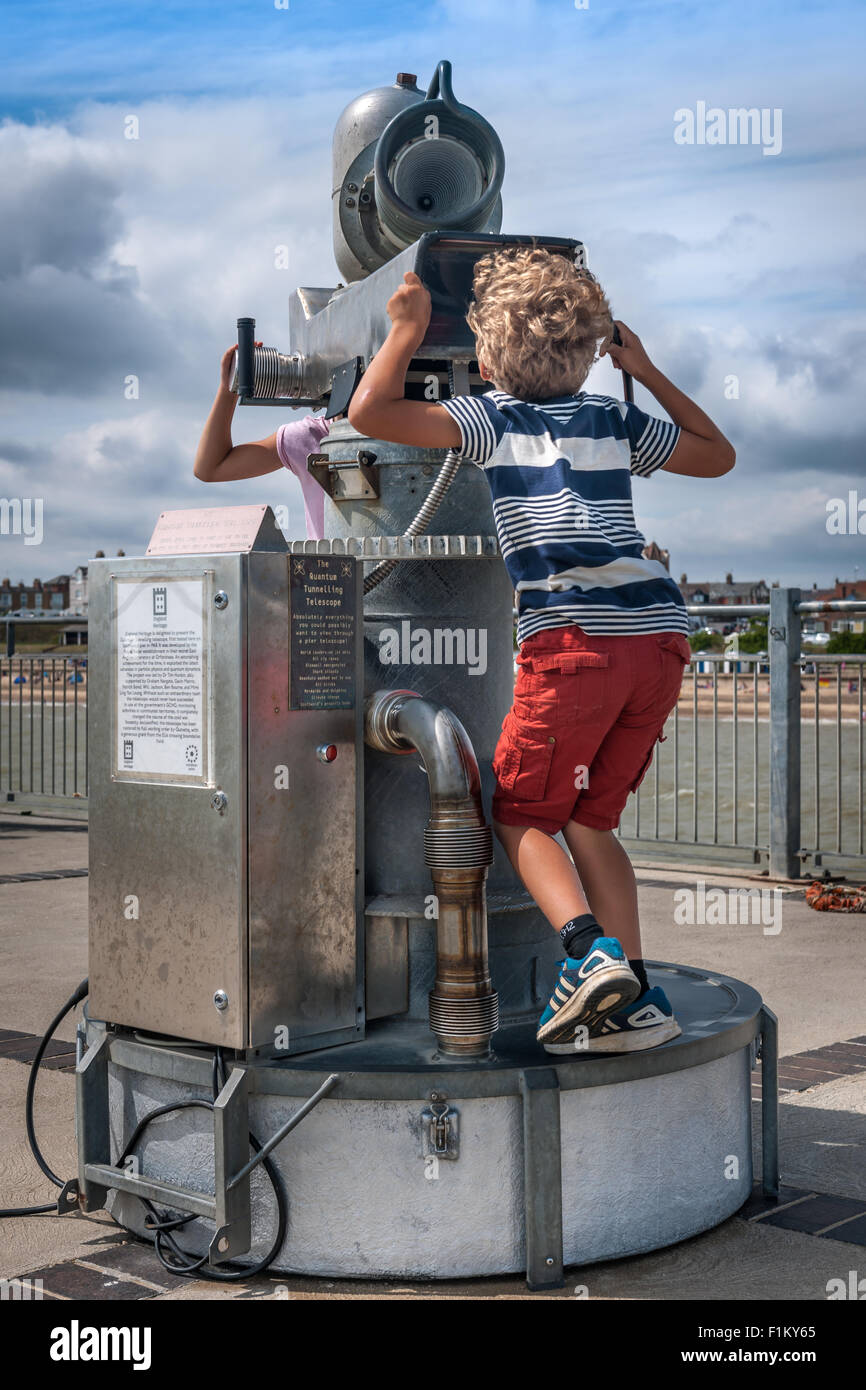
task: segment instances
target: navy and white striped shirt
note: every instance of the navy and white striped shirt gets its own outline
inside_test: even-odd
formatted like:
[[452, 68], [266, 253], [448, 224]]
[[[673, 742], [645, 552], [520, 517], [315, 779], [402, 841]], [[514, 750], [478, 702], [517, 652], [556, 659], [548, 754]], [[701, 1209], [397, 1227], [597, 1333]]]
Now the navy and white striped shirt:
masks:
[[649, 416], [635, 405], [604, 396], [583, 394], [528, 404], [496, 388], [482, 395], [456, 397], [439, 402], [459, 424], [462, 442], [458, 455], [483, 467], [491, 489], [495, 522], [502, 554], [518, 598], [518, 643], [543, 629], [576, 624], [589, 633], [617, 634], [689, 631], [683, 597], [663, 565], [641, 555], [646, 542], [634, 523], [630, 475], [648, 476], [668, 461], [680, 435], [677, 425]]

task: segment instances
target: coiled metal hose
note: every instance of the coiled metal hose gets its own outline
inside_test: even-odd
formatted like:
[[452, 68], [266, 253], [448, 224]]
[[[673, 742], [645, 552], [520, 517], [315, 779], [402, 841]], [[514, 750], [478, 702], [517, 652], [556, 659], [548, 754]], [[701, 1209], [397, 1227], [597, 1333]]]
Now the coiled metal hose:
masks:
[[[432, 486], [424, 502], [413, 520], [403, 534], [403, 538], [412, 538], [424, 533], [437, 510], [455, 477], [460, 466], [460, 460], [455, 450], [449, 449]], [[393, 570], [400, 561], [396, 559], [389, 559], [379, 563], [365, 578], [363, 587], [365, 595], [379, 585]]]

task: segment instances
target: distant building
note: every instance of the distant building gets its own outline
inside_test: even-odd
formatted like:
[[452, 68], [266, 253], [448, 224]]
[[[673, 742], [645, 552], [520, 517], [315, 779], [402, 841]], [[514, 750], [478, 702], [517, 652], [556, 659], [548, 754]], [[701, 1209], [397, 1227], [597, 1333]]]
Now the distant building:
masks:
[[714, 580], [695, 582], [689, 582], [686, 574], [680, 576], [679, 587], [687, 604], [705, 604], [734, 605], [764, 603], [769, 602], [769, 589], [764, 580], [734, 581], [732, 573], [728, 573], [723, 582]]
[[19, 583], [13, 584], [7, 576], [0, 581], [0, 615], [19, 611], [37, 615], [45, 615], [64, 610], [69, 605], [70, 575], [59, 575], [47, 580], [34, 579], [31, 585]]
[[88, 566], [77, 566], [73, 573], [70, 591], [69, 606], [76, 613], [86, 614], [88, 607]]
[[[88, 612], [89, 594], [89, 586], [88, 581], [89, 567], [85, 565], [78, 565], [74, 571], [70, 582], [69, 607], [74, 614], [86, 617]], [[95, 554], [94, 558], [105, 558], [105, 553], [99, 549]], [[125, 552], [121, 549], [117, 551], [117, 556], [124, 556]]]
[[[803, 620], [803, 632], [804, 636], [820, 632], [831, 633], [851, 632], [862, 633], [864, 629], [864, 620], [862, 614], [849, 614], [830, 613], [825, 615], [805, 614]], [[810, 591], [805, 589], [802, 592], [802, 601], [821, 602], [845, 599], [866, 600], [866, 579], [842, 580], [836, 578], [832, 588], [820, 589], [815, 583]]]
[[[88, 565], [78, 565], [72, 575], [59, 575], [46, 580], [34, 579], [31, 585], [18, 582], [13, 584], [8, 577], [0, 580], [0, 618], [12, 612], [38, 616], [66, 612], [86, 619], [88, 610]], [[73, 635], [78, 629], [70, 629], [70, 641], [81, 640]], [[100, 550], [96, 552], [96, 558], [104, 558], [104, 552]], [[118, 549], [117, 556], [123, 556], [125, 552]]]
[[663, 565], [669, 571], [670, 569], [670, 552], [662, 548], [653, 540], [642, 551], [644, 558], [657, 561]]

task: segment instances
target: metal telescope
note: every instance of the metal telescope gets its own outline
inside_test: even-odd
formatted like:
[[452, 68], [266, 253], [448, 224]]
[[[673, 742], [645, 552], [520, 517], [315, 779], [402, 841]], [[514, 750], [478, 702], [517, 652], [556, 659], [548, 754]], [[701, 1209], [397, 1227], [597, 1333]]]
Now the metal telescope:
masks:
[[334, 288], [299, 288], [289, 304], [290, 354], [271, 348], [254, 348], [255, 320], [239, 319], [235, 386], [242, 405], [325, 407], [329, 419], [344, 413], [362, 372], [386, 338], [390, 326], [385, 305], [409, 269], [416, 272], [432, 295], [431, 323], [409, 376], [407, 394], [421, 394], [432, 372], [440, 378], [443, 392], [479, 384], [473, 339], [465, 321], [476, 259], [494, 246], [538, 243], [583, 264], [583, 246], [571, 238], [500, 236], [504, 153], [496, 131], [478, 112], [454, 98], [450, 62], [440, 62], [425, 97], [413, 74], [399, 73], [393, 86], [376, 88], [351, 101], [338, 120], [333, 141], [333, 240], [335, 259], [347, 282]]
[[[493, 246], [534, 242], [583, 264], [583, 245], [572, 238], [501, 234], [502, 147], [490, 124], [452, 94], [450, 65], [441, 62], [426, 94], [407, 73], [349, 103], [334, 134], [334, 249], [343, 285], [298, 289], [289, 306], [290, 352], [254, 348], [254, 320], [240, 320], [236, 386], [242, 405], [325, 408], [332, 426], [307, 465], [323, 488], [324, 537], [286, 540], [266, 504], [162, 513], [145, 555], [94, 560], [89, 571], [91, 640], [88, 715], [90, 994], [85, 1053], [77, 1070], [78, 1202], [88, 1212], [107, 1205], [128, 1230], [153, 1236], [144, 1205], [187, 1215], [158, 1222], [213, 1266], [245, 1256], [296, 1274], [448, 1278], [526, 1270], [531, 1288], [560, 1287], [564, 1266], [654, 1249], [706, 1229], [737, 1210], [751, 1191], [749, 1060], [762, 1036], [765, 1098], [772, 1088], [773, 1020], [747, 985], [672, 965], [655, 965], [684, 1030], [674, 1044], [634, 1055], [549, 1057], [534, 1037], [561, 944], [491, 837], [492, 758], [514, 690], [513, 595], [494, 532], [490, 491], [483, 472], [441, 452], [361, 437], [345, 418], [352, 391], [389, 331], [386, 300], [412, 268], [432, 294], [431, 324], [409, 370], [407, 392], [419, 398], [484, 390], [466, 317], [475, 261]], [[288, 1221], [275, 1223], [263, 1179], [271, 1162], [290, 1195]], [[766, 1182], [773, 1179], [774, 1129], [765, 1124]], [[741, 1155], [737, 1179], [728, 1181], [719, 1155]], [[677, 1174], [672, 1200], [660, 1176]]]

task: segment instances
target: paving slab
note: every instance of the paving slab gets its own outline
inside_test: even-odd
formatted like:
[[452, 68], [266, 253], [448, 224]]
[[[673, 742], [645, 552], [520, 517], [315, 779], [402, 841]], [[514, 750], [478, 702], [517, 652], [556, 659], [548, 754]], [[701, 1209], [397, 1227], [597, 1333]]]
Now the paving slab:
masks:
[[87, 822], [16, 814], [0, 814], [0, 876], [12, 873], [40, 872], [46, 869], [59, 870], [87, 868]]
[[780, 1162], [786, 1181], [792, 1185], [824, 1192], [866, 1199], [866, 1077], [860, 1075], [827, 1082], [810, 1090], [789, 1095], [780, 1107]]
[[[830, 1079], [806, 1058], [786, 1064], [808, 1088], [786, 1094], [780, 1107], [782, 1179], [790, 1189], [848, 1200], [866, 1198], [866, 1075], [847, 1070], [860, 1054], [847, 1040], [866, 1036], [861, 976], [863, 917], [816, 913], [805, 904], [801, 889], [785, 886], [779, 934], [765, 935], [761, 924], [679, 925], [674, 917], [682, 889], [697, 892], [697, 885], [774, 887], [764, 879], [682, 865], [639, 868], [640, 896], [646, 955], [732, 974], [754, 985], [780, 1018], [782, 1056], [835, 1044], [840, 1076]], [[0, 1224], [0, 1278], [45, 1271], [56, 1298], [71, 1297], [78, 1278], [88, 1298], [223, 1299], [526, 1299], [521, 1277], [439, 1284], [259, 1278], [234, 1285], [174, 1280], [163, 1272], [150, 1247], [129, 1240], [103, 1212], [87, 1217], [14, 1219]], [[0, 1032], [38, 1034], [86, 973], [87, 878], [2, 882], [4, 874], [76, 869], [86, 865], [86, 837], [81, 823], [7, 815], [0, 818]], [[609, 1299], [824, 1299], [828, 1280], [865, 1265], [859, 1244], [736, 1216], [714, 1231], [658, 1253], [569, 1272], [565, 1289], [532, 1297]], [[23, 1110], [28, 1067], [10, 1054], [20, 1050], [14, 1037], [5, 1055], [0, 1049], [0, 1206], [52, 1201], [56, 1193], [34, 1163], [25, 1144]], [[36, 1111], [37, 1132], [49, 1162], [63, 1177], [75, 1174], [72, 1075], [48, 1068], [40, 1074]], [[760, 1107], [755, 1108], [756, 1173], [760, 1159]], [[57, 1035], [66, 1042], [74, 1038], [75, 1018], [70, 1018]], [[814, 970], [816, 944], [822, 947], [820, 973]]]

